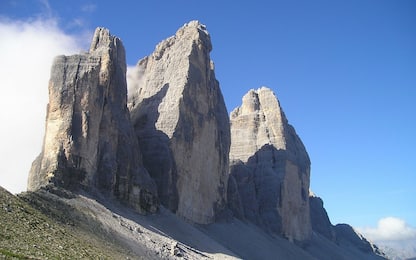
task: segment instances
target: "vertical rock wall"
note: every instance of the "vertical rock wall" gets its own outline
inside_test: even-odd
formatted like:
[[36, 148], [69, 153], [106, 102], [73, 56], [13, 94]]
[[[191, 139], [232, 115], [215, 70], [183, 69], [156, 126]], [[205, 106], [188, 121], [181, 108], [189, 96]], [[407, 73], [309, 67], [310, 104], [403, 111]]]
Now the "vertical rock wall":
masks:
[[156, 182], [161, 203], [179, 215], [194, 222], [203, 224], [213, 222], [217, 213], [225, 207], [230, 137], [229, 118], [218, 82], [215, 77], [213, 64], [209, 55], [212, 48], [210, 38], [205, 26], [194, 20], [180, 28], [175, 35], [159, 43], [154, 53], [138, 62], [129, 91], [129, 107], [131, 111], [131, 116], [140, 145], [143, 149], [144, 164]]
[[69, 56], [60, 56], [55, 59], [52, 67], [49, 85], [49, 103], [47, 109], [47, 114], [43, 150], [33, 164], [29, 175], [28, 190], [35, 190], [51, 184], [67, 188], [79, 185], [96, 188], [129, 203], [140, 210], [156, 211], [157, 205], [156, 186], [142, 165], [139, 146], [130, 121], [130, 116], [127, 107], [127, 97], [125, 51], [120, 39], [111, 35], [107, 29], [97, 28], [89, 52], [84, 54]]
[[230, 176], [234, 181], [230, 181], [228, 197], [233, 200], [229, 200], [230, 207], [234, 212], [272, 232], [280, 234], [291, 240], [303, 241], [310, 238], [312, 230], [310, 222], [309, 203], [309, 189], [310, 163], [308, 155], [300, 139], [291, 125], [289, 125], [277, 99], [271, 90], [263, 87], [257, 90], [251, 90], [244, 96], [242, 105], [231, 113], [231, 134], [232, 140], [230, 150]]

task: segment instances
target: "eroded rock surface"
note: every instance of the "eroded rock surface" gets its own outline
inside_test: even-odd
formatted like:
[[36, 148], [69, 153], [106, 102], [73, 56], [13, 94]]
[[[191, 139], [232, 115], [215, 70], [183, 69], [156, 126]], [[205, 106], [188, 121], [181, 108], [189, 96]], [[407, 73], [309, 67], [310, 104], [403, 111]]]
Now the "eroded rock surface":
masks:
[[312, 230], [310, 221], [309, 204], [310, 161], [304, 146], [292, 126], [288, 122], [275, 95], [270, 89], [263, 87], [257, 90], [250, 90], [243, 98], [242, 105], [234, 110], [231, 114], [231, 134], [232, 140], [230, 150], [230, 173], [235, 182], [230, 182], [228, 195], [230, 207], [237, 216], [243, 214], [245, 218], [274, 233], [280, 234], [291, 240], [303, 241], [310, 238]]
[[178, 30], [175, 35], [159, 43], [153, 53], [139, 61], [136, 68], [129, 87], [129, 106], [132, 120], [143, 154], [144, 165], [156, 182], [161, 203], [184, 218], [194, 222], [203, 224], [213, 222], [217, 213], [225, 207], [228, 165], [228, 157], [230, 141], [229, 118], [218, 83], [214, 74], [214, 67], [209, 55], [212, 48], [210, 38], [205, 26], [196, 21], [192, 21]]
[[331, 222], [325, 209], [324, 206], [323, 200], [312, 193], [311, 192], [309, 196], [310, 208], [311, 222], [313, 231], [314, 231], [322, 235], [328, 239], [332, 241], [336, 241], [336, 236], [334, 227]]
[[355, 231], [350, 225], [346, 224], [336, 224], [334, 228], [336, 235], [336, 243], [343, 247], [348, 247], [360, 250], [362, 252], [370, 255], [371, 256], [375, 255], [384, 256], [384, 253], [380, 251], [378, 247], [371, 243], [365, 238], [360, 234]]
[[358, 251], [368, 256], [368, 259], [380, 259], [384, 257], [384, 253], [375, 245], [370, 242], [364, 237], [360, 234], [354, 230], [354, 228], [347, 224], [338, 224], [334, 226], [330, 221], [322, 199], [311, 192], [309, 196], [310, 206], [311, 222], [313, 231], [323, 236], [337, 245], [342, 248], [346, 248]]
[[97, 28], [89, 52], [84, 54], [69, 56], [60, 56], [54, 59], [49, 84], [49, 103], [47, 109], [47, 113], [43, 151], [33, 163], [28, 182], [28, 190], [36, 190], [43, 186], [52, 184], [66, 188], [81, 185], [85, 187], [96, 188], [103, 192], [114, 196], [140, 210], [146, 210], [155, 211], [157, 207], [157, 197], [156, 186], [142, 165], [140, 151], [133, 127], [130, 122], [130, 116], [127, 106], [127, 96], [125, 51], [120, 39], [111, 35], [107, 29]]

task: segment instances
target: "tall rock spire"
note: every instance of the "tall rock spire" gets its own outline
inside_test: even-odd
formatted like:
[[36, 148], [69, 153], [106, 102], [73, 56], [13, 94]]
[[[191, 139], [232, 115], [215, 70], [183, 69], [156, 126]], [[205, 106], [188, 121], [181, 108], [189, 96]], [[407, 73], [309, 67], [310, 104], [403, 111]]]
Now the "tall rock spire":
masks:
[[205, 26], [196, 21], [192, 21], [178, 30], [175, 35], [159, 43], [152, 54], [139, 61], [135, 70], [134, 79], [129, 87], [129, 106], [136, 133], [143, 151], [144, 164], [157, 184], [161, 203], [184, 218], [194, 222], [203, 224], [213, 222], [217, 213], [225, 207], [230, 137], [229, 118], [209, 54], [212, 48], [210, 38]]
[[51, 185], [70, 187], [80, 185], [101, 190], [131, 204], [137, 209], [155, 211], [157, 206], [156, 186], [142, 165], [139, 146], [130, 121], [130, 116], [127, 107], [127, 96], [125, 51], [122, 43], [119, 38], [112, 36], [107, 29], [97, 27], [89, 52], [85, 54], [69, 56], [58, 56], [53, 63], [49, 85], [49, 103], [47, 109], [47, 113], [43, 151], [33, 163], [28, 182], [28, 190], [36, 190], [43, 186]]
[[263, 87], [257, 90], [250, 90], [243, 98], [242, 105], [234, 110], [231, 114], [231, 134], [232, 140], [230, 150], [230, 176], [228, 197], [230, 208], [234, 211], [235, 215], [249, 220], [259, 225], [265, 229], [284, 236], [291, 240], [303, 241], [310, 238], [312, 231], [310, 221], [309, 202], [310, 161], [304, 146], [292, 126], [288, 122], [275, 95], [270, 89]]

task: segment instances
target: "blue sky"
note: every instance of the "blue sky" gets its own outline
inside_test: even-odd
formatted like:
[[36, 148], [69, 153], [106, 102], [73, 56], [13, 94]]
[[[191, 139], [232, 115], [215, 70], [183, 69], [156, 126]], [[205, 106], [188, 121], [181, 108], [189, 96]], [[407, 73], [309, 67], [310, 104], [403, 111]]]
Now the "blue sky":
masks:
[[[187, 0], [165, 1], [101, 1], [5, 0], [0, 2], [0, 22], [5, 26], [16, 26], [14, 33], [24, 32], [23, 27], [35, 24], [37, 29], [46, 27], [39, 36], [56, 33], [54, 49], [27, 40], [19, 51], [13, 52], [13, 57], [18, 57], [26, 49], [41, 53], [40, 48], [50, 54], [72, 52], [87, 49], [95, 27], [103, 26], [122, 39], [126, 49], [128, 65], [133, 65], [141, 58], [151, 53], [158, 42], [174, 34], [178, 28], [188, 21], [196, 19], [207, 25], [214, 46], [211, 56], [215, 63], [216, 72], [229, 112], [240, 104], [242, 96], [250, 89], [265, 85], [273, 89], [278, 97], [289, 120], [305, 144], [312, 161], [311, 188], [323, 201], [333, 223], [345, 222], [357, 227], [375, 227], [380, 219], [390, 217], [401, 219], [411, 226], [416, 227], [416, 190], [414, 186], [416, 179], [416, 1], [368, 0], [334, 1], [329, 0], [261, 1], [193, 1]], [[16, 141], [10, 149], [3, 151], [14, 163], [27, 169], [35, 155], [24, 161], [13, 160], [13, 154], [18, 156], [25, 147], [19, 147]], [[42, 78], [44, 84], [30, 86], [29, 98], [39, 93], [47, 93], [47, 81], [50, 65], [46, 60]], [[37, 64], [22, 72], [23, 63], [37, 60], [26, 53], [22, 63], [8, 64], [3, 60], [3, 65], [22, 73], [40, 68]], [[5, 88], [17, 90], [14, 94], [25, 95], [25, 88], [12, 81], [1, 85], [2, 93], [8, 93]], [[39, 153], [43, 133], [26, 128], [26, 135], [39, 141], [31, 146]], [[33, 118], [26, 113], [31, 104], [18, 104], [24, 108], [17, 116], [24, 122]], [[5, 182], [17, 174], [4, 169], [0, 181]], [[38, 112], [40, 118], [39, 127], [43, 130], [44, 112]], [[44, 111], [46, 102], [43, 96], [37, 104]], [[7, 42], [4, 32], [0, 42]], [[2, 94], [5, 100], [13, 97]], [[21, 182], [23, 177], [15, 177]]]

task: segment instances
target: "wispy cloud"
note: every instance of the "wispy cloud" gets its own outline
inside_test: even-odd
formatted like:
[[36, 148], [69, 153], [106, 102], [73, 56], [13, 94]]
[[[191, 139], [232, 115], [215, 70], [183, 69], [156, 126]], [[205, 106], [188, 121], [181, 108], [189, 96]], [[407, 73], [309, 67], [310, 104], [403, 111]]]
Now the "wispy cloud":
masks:
[[71, 28], [78, 27], [76, 28], [81, 28], [85, 27], [86, 21], [82, 18], [78, 18], [80, 17], [76, 18], [75, 18], [69, 22], [67, 27]]
[[97, 7], [95, 4], [86, 4], [82, 6], [81, 7], [81, 11], [84, 12], [91, 13], [95, 11]]
[[43, 8], [43, 11], [42, 11], [44, 15], [46, 15], [47, 18], [49, 18], [53, 17], [53, 11], [48, 0], [39, 0], [39, 1]]
[[1, 37], [0, 46], [0, 86], [1, 90], [0, 101], [0, 119], [3, 123], [0, 129], [0, 157], [3, 161], [0, 165], [0, 185], [15, 193], [25, 190], [27, 177], [31, 163], [41, 150], [44, 128], [48, 90], [47, 89], [52, 61], [56, 55], [78, 52], [81, 44], [72, 36], [68, 35], [59, 28], [55, 19], [38, 19], [34, 21], [12, 21], [2, 19], [0, 23], [0, 33]]
[[128, 93], [130, 97], [133, 93], [133, 89], [134, 90], [138, 88], [138, 86], [139, 84], [140, 86], [143, 73], [143, 71], [141, 71], [139, 67], [135, 66], [127, 66], [126, 81], [127, 81]]
[[410, 226], [403, 220], [399, 218], [393, 217], [387, 217], [379, 220], [376, 227], [355, 228], [367, 238], [374, 242], [381, 241], [392, 241], [405, 240], [416, 239], [416, 228]]

